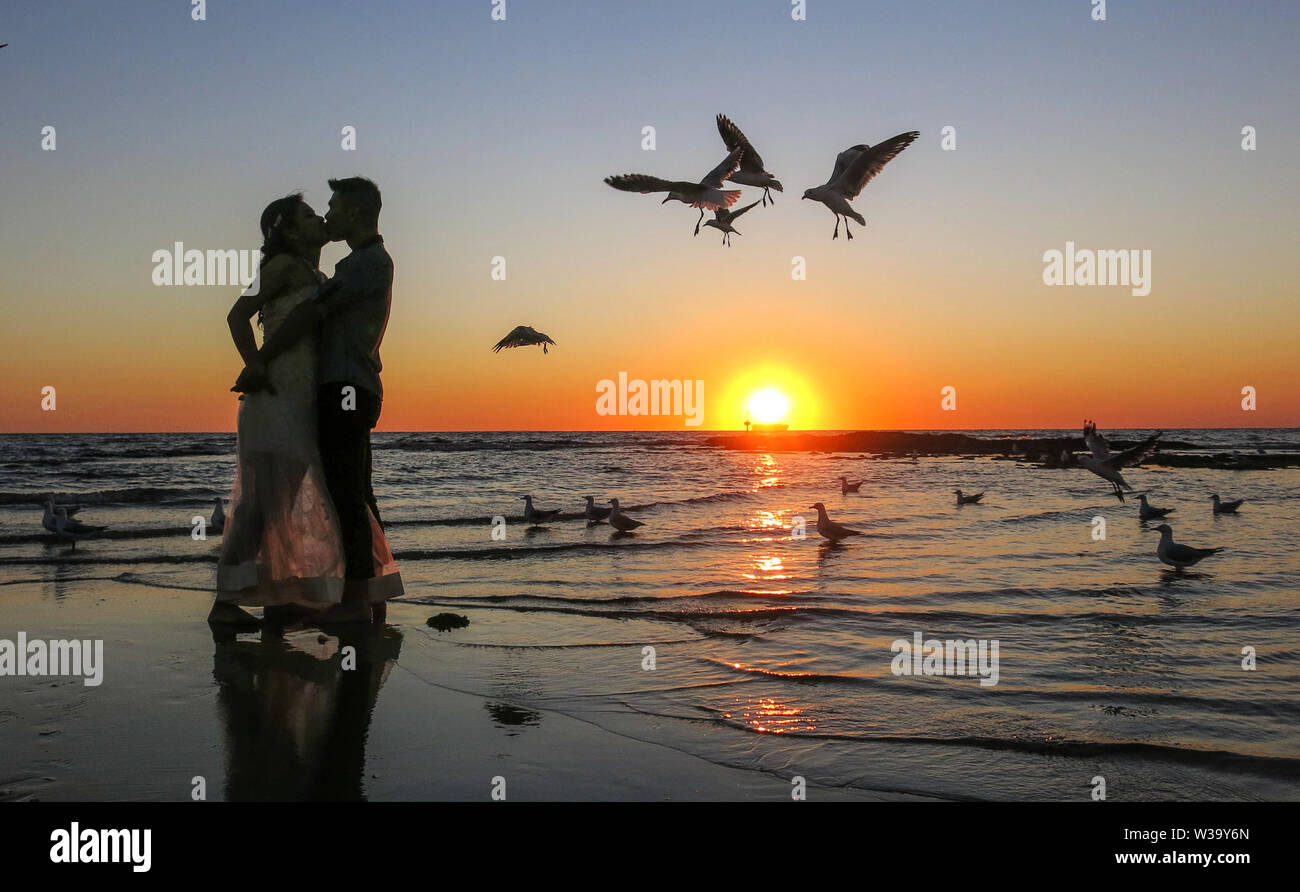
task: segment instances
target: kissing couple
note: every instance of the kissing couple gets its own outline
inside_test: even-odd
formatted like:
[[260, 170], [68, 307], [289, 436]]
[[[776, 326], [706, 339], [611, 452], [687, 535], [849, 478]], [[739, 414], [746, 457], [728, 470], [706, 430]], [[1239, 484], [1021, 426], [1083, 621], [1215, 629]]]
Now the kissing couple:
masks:
[[[261, 606], [266, 620], [279, 627], [301, 621], [328, 622], [384, 621], [387, 600], [402, 594], [402, 582], [382, 528], [373, 490], [370, 433], [381, 413], [380, 347], [390, 313], [393, 264], [377, 228], [382, 195], [370, 179], [329, 179], [332, 193], [324, 219], [296, 193], [271, 202], [261, 215], [262, 257], [257, 281], [237, 299], [227, 318], [230, 333], [245, 365], [232, 390], [241, 393], [237, 424], [237, 463], [217, 571], [217, 595], [208, 620], [215, 626], [252, 627], [260, 621], [243, 607]], [[332, 279], [319, 272], [320, 249], [326, 242], [344, 240], [352, 252], [337, 264]], [[251, 320], [255, 314], [264, 332], [258, 350]]]

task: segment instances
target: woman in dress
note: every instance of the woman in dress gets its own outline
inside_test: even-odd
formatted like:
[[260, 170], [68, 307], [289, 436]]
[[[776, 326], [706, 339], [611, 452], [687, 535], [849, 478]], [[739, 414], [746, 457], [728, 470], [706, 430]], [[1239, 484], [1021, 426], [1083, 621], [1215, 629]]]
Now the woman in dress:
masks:
[[[267, 371], [270, 389], [243, 394], [238, 413], [237, 466], [217, 571], [217, 597], [208, 621], [248, 626], [259, 621], [241, 607], [263, 606], [267, 618], [285, 619], [306, 614], [328, 619], [330, 614], [317, 612], [340, 604], [344, 593], [345, 563], [337, 514], [327, 488], [318, 447], [316, 338], [310, 334], [270, 361]], [[324, 220], [296, 193], [270, 203], [262, 214], [263, 255], [258, 279], [237, 301], [227, 317], [231, 335], [246, 365], [257, 357], [257, 345], [250, 318], [257, 314], [265, 341], [298, 303], [312, 297], [323, 278], [318, 268], [321, 247], [328, 241]], [[377, 520], [371, 517], [376, 578], [401, 587], [393, 559]]]

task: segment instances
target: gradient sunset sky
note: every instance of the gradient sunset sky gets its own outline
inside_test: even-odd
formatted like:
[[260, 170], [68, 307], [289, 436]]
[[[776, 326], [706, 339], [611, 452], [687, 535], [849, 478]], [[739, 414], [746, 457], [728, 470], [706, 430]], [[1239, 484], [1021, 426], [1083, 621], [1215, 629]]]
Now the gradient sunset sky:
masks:
[[[234, 430], [237, 402], [228, 389], [242, 366], [224, 324], [236, 287], [154, 287], [152, 254], [161, 248], [256, 249], [258, 215], [269, 200], [297, 189], [323, 213], [329, 176], [368, 175], [384, 190], [381, 230], [397, 267], [391, 320], [382, 351], [386, 397], [380, 430], [683, 429], [682, 418], [598, 416], [596, 382], [619, 376], [704, 380], [704, 429], [739, 429], [751, 393], [772, 386], [790, 396], [792, 428], [1073, 428], [1089, 416], [1105, 427], [1300, 426], [1296, 253], [1300, 226], [1298, 6], [1284, 3], [1109, 2], [1106, 22], [1092, 21], [1090, 1], [873, 3], [808, 0], [806, 21], [792, 21], [786, 0], [506, 1], [507, 21], [491, 20], [492, 1], [371, 3], [213, 1], [197, 23], [186, 0], [10, 4], [0, 20], [0, 157], [5, 192], [0, 220], [0, 432]], [[604, 186], [605, 175], [634, 172], [697, 180], [725, 155], [713, 118], [722, 111], [744, 129], [786, 191], [741, 219], [730, 249], [711, 228], [691, 238], [697, 211]], [[832, 242], [833, 216], [800, 193], [828, 179], [837, 151], [915, 129], [923, 134], [853, 202], [868, 224]], [[1044, 286], [1042, 254], [1072, 241], [1081, 247], [1151, 250], [1153, 289]], [[551, 334], [558, 348], [489, 352], [499, 337], [521, 322]], [[957, 412], [940, 410], [941, 387], [957, 388]], [[41, 387], [57, 387], [57, 411], [41, 411]], [[357, 127], [357, 151], [340, 149], [342, 126]], [[1258, 151], [1241, 150], [1244, 125], [1257, 127]], [[1244, 385], [1257, 388], [1258, 411], [1241, 411]], [[57, 151], [41, 151], [43, 126], [57, 127]], [[792, 257], [806, 257], [807, 281], [791, 280]], [[328, 273], [347, 248], [330, 245], [321, 261]], [[657, 128], [657, 150], [641, 150], [644, 125]], [[941, 150], [943, 127], [956, 127], [957, 151]], [[492, 257], [506, 257], [507, 280], [492, 281]]]

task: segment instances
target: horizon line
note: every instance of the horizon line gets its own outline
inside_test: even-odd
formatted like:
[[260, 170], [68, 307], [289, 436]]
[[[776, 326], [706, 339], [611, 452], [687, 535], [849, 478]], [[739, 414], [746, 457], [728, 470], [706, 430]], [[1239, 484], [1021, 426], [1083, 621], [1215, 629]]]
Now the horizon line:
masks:
[[[658, 433], [730, 434], [761, 437], [788, 434], [875, 433], [963, 433], [993, 431], [1071, 431], [1077, 428], [1043, 427], [902, 428], [865, 428], [802, 429], [772, 432], [750, 432], [736, 428], [714, 429], [435, 429], [411, 430], [371, 430], [372, 434], [450, 434], [467, 433], [490, 434], [523, 433], [591, 433], [595, 434]], [[236, 430], [136, 430], [132, 431], [2, 431], [0, 436], [58, 435], [62, 436], [101, 435], [182, 434], [237, 434]], [[1208, 431], [1251, 430], [1289, 430], [1300, 431], [1300, 425], [1268, 426], [1163, 426], [1147, 425], [1138, 427], [1113, 427], [1108, 430], [1204, 430]]]

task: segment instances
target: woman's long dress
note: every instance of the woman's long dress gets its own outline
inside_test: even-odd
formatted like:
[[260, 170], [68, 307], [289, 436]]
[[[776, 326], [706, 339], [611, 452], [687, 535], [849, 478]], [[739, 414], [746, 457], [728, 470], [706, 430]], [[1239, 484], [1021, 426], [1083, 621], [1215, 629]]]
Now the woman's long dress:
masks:
[[[270, 361], [267, 372], [274, 393], [265, 390], [242, 395], [238, 416], [237, 466], [217, 572], [217, 600], [248, 606], [297, 604], [324, 608], [341, 602], [344, 589], [345, 564], [337, 514], [327, 488], [318, 446], [317, 415], [317, 360], [315, 335], [307, 335]], [[381, 528], [370, 514], [375, 577], [364, 584], [366, 601], [384, 600], [402, 594], [401, 579]], [[298, 303], [313, 296], [316, 286], [307, 286], [269, 300], [262, 308], [264, 337], [268, 339]]]

